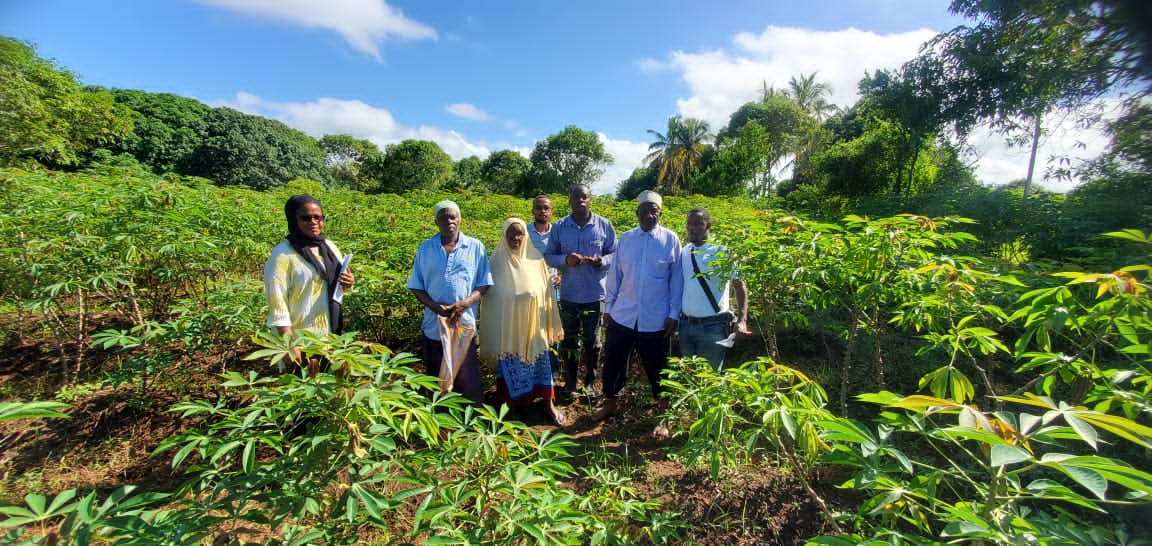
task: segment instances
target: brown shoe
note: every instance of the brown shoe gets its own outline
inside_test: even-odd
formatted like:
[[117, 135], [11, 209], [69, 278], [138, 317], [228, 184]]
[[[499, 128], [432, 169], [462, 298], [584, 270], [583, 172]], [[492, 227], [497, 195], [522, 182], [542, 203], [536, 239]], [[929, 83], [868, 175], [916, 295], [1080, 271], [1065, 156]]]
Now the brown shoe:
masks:
[[619, 415], [620, 411], [619, 405], [617, 400], [613, 398], [607, 398], [601, 407], [596, 410], [592, 416], [592, 419], [597, 422], [601, 422], [610, 417]]

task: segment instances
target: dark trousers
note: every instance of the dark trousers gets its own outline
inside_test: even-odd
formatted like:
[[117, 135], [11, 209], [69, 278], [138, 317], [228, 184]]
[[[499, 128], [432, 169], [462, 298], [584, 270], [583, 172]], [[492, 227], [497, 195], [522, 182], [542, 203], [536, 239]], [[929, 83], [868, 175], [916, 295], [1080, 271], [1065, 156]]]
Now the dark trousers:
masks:
[[[461, 394], [478, 406], [483, 404], [483, 388], [480, 371], [476, 340], [473, 338], [467, 352], [466, 360], [461, 366], [454, 381], [452, 390]], [[422, 336], [421, 346], [427, 375], [438, 377], [443, 359], [443, 346], [441, 341], [432, 339]]]
[[600, 302], [578, 303], [560, 300], [559, 308], [564, 337], [560, 344], [560, 353], [564, 363], [565, 390], [576, 390], [579, 369], [581, 362], [585, 368], [584, 381], [586, 387], [594, 384], [599, 357], [600, 347], [599, 342]]
[[670, 343], [670, 338], [666, 337], [663, 331], [649, 332], [640, 332], [635, 329], [619, 324], [609, 317], [606, 329], [605, 352], [605, 360], [603, 376], [603, 390], [605, 398], [617, 398], [625, 386], [628, 376], [628, 367], [632, 349], [637, 349], [651, 387], [654, 399], [659, 398], [663, 391], [660, 382], [667, 365]]

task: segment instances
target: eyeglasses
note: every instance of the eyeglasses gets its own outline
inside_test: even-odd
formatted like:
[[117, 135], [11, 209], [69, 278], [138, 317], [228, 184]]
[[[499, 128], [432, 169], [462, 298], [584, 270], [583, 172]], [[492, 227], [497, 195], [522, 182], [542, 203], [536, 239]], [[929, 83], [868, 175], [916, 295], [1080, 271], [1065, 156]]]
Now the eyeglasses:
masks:
[[305, 222], [309, 222], [316, 221], [322, 222], [325, 220], [325, 216], [321, 214], [315, 215], [299, 215], [298, 217], [299, 221]]

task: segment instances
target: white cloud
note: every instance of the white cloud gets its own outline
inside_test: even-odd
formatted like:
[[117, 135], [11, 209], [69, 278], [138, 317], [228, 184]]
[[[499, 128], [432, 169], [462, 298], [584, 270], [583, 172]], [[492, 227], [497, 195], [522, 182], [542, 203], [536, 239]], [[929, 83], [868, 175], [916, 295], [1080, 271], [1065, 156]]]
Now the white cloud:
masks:
[[466, 103], [454, 103], [445, 107], [445, 110], [458, 117], [478, 121], [483, 121], [492, 119], [490, 115], [486, 112], [472, 104]]
[[[716, 49], [693, 52], [675, 51], [664, 61], [645, 59], [636, 62], [642, 74], [670, 70], [678, 73], [688, 88], [688, 95], [677, 100], [679, 114], [705, 120], [716, 132], [727, 124], [729, 116], [744, 103], [758, 98], [764, 84], [785, 89], [790, 78], [804, 74], [817, 73], [817, 79], [832, 85], [831, 102], [844, 108], [858, 101], [857, 85], [866, 72], [896, 68], [917, 55], [922, 44], [936, 35], [936, 31], [925, 29], [883, 35], [851, 28], [834, 31], [769, 26], [761, 33], [742, 32], [732, 37], [732, 50]], [[999, 135], [977, 132], [969, 140], [979, 155], [975, 168], [979, 180], [989, 183], [1005, 183], [1024, 177], [1027, 169], [1028, 149], [1009, 148]], [[1038, 154], [1037, 180], [1043, 175], [1048, 157], [1071, 157], [1074, 163], [1097, 156], [1106, 146], [1107, 140], [1098, 128], [1076, 127], [1074, 121], [1064, 121], [1043, 141]], [[1072, 183], [1052, 181], [1045, 184], [1054, 190], [1067, 191]], [[642, 163], [638, 159], [635, 164], [617, 166], [628, 171]]]
[[429, 26], [407, 18], [400, 10], [392, 7], [382, 0], [330, 0], [320, 3], [310, 0], [195, 0], [203, 4], [251, 15], [278, 20], [310, 28], [318, 28], [334, 31], [341, 35], [351, 47], [381, 60], [379, 43], [391, 39], [438, 39], [438, 32]]
[[236, 100], [214, 104], [218, 106], [228, 106], [247, 113], [277, 119], [314, 137], [318, 138], [326, 134], [349, 134], [357, 138], [370, 140], [382, 149], [388, 145], [408, 139], [428, 140], [435, 142], [455, 160], [474, 155], [482, 158], [488, 156], [491, 150], [485, 143], [470, 141], [454, 130], [428, 126], [408, 127], [398, 124], [388, 109], [378, 108], [357, 100], [345, 100], [330, 98], [320, 98], [310, 102], [273, 102], [249, 93], [237, 93]]
[[[1103, 130], [1106, 121], [1113, 119], [1119, 114], [1121, 102], [1118, 98], [1100, 99], [1092, 108], [1098, 109], [1102, 120], [1087, 128], [1083, 125], [1079, 115], [1072, 113], [1052, 113], [1044, 120], [1043, 133], [1038, 147], [1033, 182], [1053, 191], [1067, 192], [1081, 181], [1049, 178], [1045, 175], [1049, 170], [1059, 168], [1077, 168], [1084, 160], [1096, 158], [1108, 149], [1109, 139]], [[980, 127], [969, 139], [977, 158], [975, 169], [978, 179], [989, 183], [1002, 184], [1026, 178], [1030, 151], [1030, 141], [1010, 145], [1004, 136], [993, 132], [986, 127]]]
[[804, 74], [817, 73], [817, 80], [829, 83], [832, 87], [831, 102], [846, 107], [858, 100], [857, 85], [866, 72], [882, 68], [896, 68], [916, 55], [921, 44], [934, 36], [937, 32], [925, 29], [910, 32], [882, 35], [852, 28], [838, 31], [818, 31], [805, 29], [768, 26], [761, 34], [739, 33], [732, 38], [734, 51], [720, 49], [696, 53], [674, 52], [668, 62], [680, 71], [691, 95], [678, 101], [679, 110], [683, 115], [706, 120], [716, 129], [725, 126], [731, 113], [744, 103], [757, 98], [765, 84], [778, 88], [786, 88], [789, 79]]
[[648, 143], [637, 143], [626, 140], [613, 140], [601, 133], [597, 135], [603, 144], [606, 152], [612, 155], [615, 163], [606, 167], [604, 173], [599, 180], [593, 183], [590, 188], [594, 194], [610, 194], [614, 195], [620, 182], [628, 178], [634, 169], [642, 165], [644, 157], [648, 154]]
[[[831, 101], [841, 106], [847, 106], [858, 100], [857, 85], [866, 70], [873, 71], [878, 68], [896, 68], [916, 55], [921, 44], [935, 35], [935, 31], [923, 29], [905, 33], [882, 35], [855, 29], [825, 31], [769, 26], [761, 33], [739, 33], [733, 37], [734, 50], [717, 49], [695, 52], [674, 51], [667, 60], [641, 59], [636, 64], [641, 73], [678, 72], [688, 87], [689, 95], [676, 101], [680, 115], [706, 120], [715, 132], [727, 125], [729, 116], [745, 103], [758, 98], [764, 84], [778, 88], [786, 87], [790, 77], [816, 72], [818, 80], [830, 83], [833, 91]], [[627, 178], [633, 169], [642, 166], [649, 144], [623, 140], [613, 141], [602, 135], [605, 145], [617, 160], [592, 187], [596, 193], [614, 192], [619, 181]]]

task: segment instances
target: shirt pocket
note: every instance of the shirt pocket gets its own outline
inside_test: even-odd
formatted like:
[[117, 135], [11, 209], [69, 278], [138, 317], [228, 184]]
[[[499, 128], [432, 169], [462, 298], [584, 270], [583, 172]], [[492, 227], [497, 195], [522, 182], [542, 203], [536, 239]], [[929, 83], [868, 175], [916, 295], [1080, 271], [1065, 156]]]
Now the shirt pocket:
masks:
[[470, 287], [473, 274], [472, 260], [464, 256], [457, 256], [447, 261], [445, 273], [445, 277], [448, 281], [453, 283], [468, 284]]
[[649, 266], [649, 273], [651, 277], [658, 279], [664, 279], [668, 277], [671, 261], [670, 259], [656, 259]]

